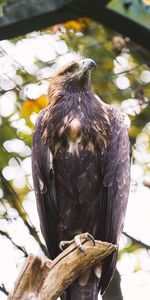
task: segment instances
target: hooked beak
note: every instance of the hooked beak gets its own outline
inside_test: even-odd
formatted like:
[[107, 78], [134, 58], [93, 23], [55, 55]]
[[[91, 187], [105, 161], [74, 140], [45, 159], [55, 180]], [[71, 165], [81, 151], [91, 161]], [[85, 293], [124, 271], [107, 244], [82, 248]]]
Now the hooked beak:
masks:
[[82, 59], [81, 66], [82, 64], [81, 70], [83, 73], [94, 68], [96, 68], [96, 64], [94, 60], [90, 59], [84, 59], [83, 61]]

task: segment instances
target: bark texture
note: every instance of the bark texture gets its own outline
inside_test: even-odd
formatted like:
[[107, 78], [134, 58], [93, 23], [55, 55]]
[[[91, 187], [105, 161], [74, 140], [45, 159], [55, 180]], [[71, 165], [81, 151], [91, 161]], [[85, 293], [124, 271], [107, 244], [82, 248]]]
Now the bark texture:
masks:
[[74, 242], [66, 249], [52, 261], [45, 257], [40, 257], [32, 255], [33, 254], [29, 255], [24, 264], [20, 274], [16, 281], [12, 293], [8, 296], [8, 300], [53, 300], [57, 299], [68, 286], [78, 277], [85, 271], [89, 268], [93, 266], [97, 261], [101, 260], [116, 250], [116, 246], [106, 242], [96, 241], [95, 247], [91, 241], [85, 241], [85, 240], [81, 243], [84, 245], [85, 253], [82, 253], [76, 246]]

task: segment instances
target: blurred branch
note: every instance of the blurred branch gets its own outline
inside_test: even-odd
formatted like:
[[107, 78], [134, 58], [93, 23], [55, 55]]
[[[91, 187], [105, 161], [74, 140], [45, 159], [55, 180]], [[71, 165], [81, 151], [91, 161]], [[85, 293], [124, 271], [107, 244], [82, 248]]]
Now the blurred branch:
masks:
[[150, 250], [150, 245], [147, 244], [139, 240], [138, 240], [127, 233], [123, 231], [123, 234], [127, 237], [133, 240], [133, 242], [137, 243], [143, 247], [148, 250]]
[[27, 219], [27, 214], [17, 194], [13, 188], [12, 187], [10, 183], [6, 180], [1, 171], [0, 170], [1, 183], [3, 187], [3, 191], [6, 198], [11, 199], [11, 202], [9, 202], [10, 205], [16, 209], [19, 215], [23, 221], [24, 223], [27, 227], [30, 233], [35, 239], [38, 243], [44, 253], [47, 254], [47, 251], [45, 246], [41, 241], [36, 230], [36, 229], [32, 223], [30, 219], [29, 218], [30, 224]]
[[3, 284], [1, 284], [0, 287], [0, 291], [3, 292], [7, 297], [9, 294], [9, 293], [6, 289], [5, 285]]
[[9, 235], [9, 234], [1, 230], [0, 229], [0, 233], [3, 237], [4, 236], [11, 241], [11, 242], [18, 250], [22, 251], [25, 257], [28, 257], [28, 253], [26, 252], [25, 248], [20, 246], [15, 243]]
[[[144, 183], [144, 186], [150, 189], [150, 181], [144, 180], [143, 185]], [[145, 163], [148, 165], [150, 165], [150, 162], [147, 162], [149, 163]]]

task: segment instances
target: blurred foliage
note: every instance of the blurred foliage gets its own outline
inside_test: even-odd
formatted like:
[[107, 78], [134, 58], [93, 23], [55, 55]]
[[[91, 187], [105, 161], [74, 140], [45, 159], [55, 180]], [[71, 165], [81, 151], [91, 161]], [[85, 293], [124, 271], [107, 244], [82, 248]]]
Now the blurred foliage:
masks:
[[6, 5], [8, 1], [9, 0], [0, 0], [0, 5], [6, 4], [4, 5]]
[[[150, 182], [150, 107], [149, 103], [150, 91], [150, 55], [138, 45], [132, 43], [129, 39], [109, 30], [101, 25], [89, 19], [82, 18], [76, 21], [71, 21], [64, 24], [60, 24], [45, 29], [40, 32], [35, 32], [13, 40], [0, 42], [0, 115], [0, 171], [1, 175], [0, 188], [0, 225], [1, 229], [0, 233], [3, 241], [7, 239], [12, 242], [15, 249], [25, 256], [33, 250], [32, 243], [36, 243], [36, 253], [42, 251], [46, 253], [45, 247], [39, 233], [39, 225], [37, 220], [34, 216], [36, 209], [32, 184], [31, 167], [31, 144], [33, 128], [38, 113], [47, 103], [47, 90], [50, 77], [57, 68], [65, 61], [72, 59], [77, 53], [86, 57], [90, 57], [95, 60], [97, 64], [97, 68], [92, 74], [92, 82], [94, 91], [107, 103], [119, 106], [123, 113], [127, 113], [126, 119], [128, 126], [131, 122], [129, 133], [133, 148], [133, 164], [139, 164], [143, 171], [142, 182]], [[19, 229], [18, 219], [23, 223], [32, 239], [16, 240], [14, 232], [11, 227]], [[119, 255], [119, 261], [125, 253], [133, 253], [139, 249], [139, 244], [135, 243], [132, 239], [127, 239], [125, 248], [121, 249]], [[138, 179], [132, 178], [134, 186], [138, 185]], [[24, 229], [21, 230], [20, 236], [24, 236]], [[134, 272], [138, 269], [135, 262]]]
[[113, 0], [109, 2], [108, 7], [108, 8], [118, 12], [124, 16], [132, 20], [133, 20], [141, 25], [147, 27], [149, 30], [150, 28], [150, 1], [148, 0]]

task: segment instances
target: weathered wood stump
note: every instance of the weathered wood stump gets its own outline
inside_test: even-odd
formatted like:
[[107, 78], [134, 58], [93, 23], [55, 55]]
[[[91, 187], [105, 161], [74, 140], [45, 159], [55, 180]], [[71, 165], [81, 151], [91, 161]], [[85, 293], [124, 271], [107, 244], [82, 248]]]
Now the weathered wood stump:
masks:
[[8, 300], [53, 300], [57, 299], [68, 286], [78, 277], [89, 268], [95, 264], [96, 262], [101, 260], [116, 250], [116, 246], [106, 242], [96, 241], [94, 246], [92, 242], [90, 241], [83, 240], [82, 243], [86, 252], [85, 254], [80, 251], [76, 246], [74, 242], [52, 261], [45, 257], [40, 257], [32, 255], [33, 254], [29, 255], [24, 264], [20, 274], [15, 283], [14, 288], [10, 295], [8, 296]]

